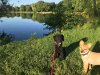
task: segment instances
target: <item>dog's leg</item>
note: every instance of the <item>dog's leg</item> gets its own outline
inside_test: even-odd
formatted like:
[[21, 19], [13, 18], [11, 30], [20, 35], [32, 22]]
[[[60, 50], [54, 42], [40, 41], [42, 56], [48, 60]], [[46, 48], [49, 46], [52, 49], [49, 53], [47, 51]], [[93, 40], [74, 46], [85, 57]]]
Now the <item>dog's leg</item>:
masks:
[[89, 64], [88, 63], [84, 63], [83, 66], [84, 70], [83, 71], [84, 74], [87, 74], [89, 66]]
[[92, 64], [89, 64], [89, 70], [93, 69], [92, 68]]
[[63, 54], [63, 50], [61, 46], [60, 51], [60, 57], [59, 55], [60, 60], [63, 60], [64, 55]]
[[62, 59], [63, 61], [63, 53], [61, 52], [59, 57], [61, 61]]

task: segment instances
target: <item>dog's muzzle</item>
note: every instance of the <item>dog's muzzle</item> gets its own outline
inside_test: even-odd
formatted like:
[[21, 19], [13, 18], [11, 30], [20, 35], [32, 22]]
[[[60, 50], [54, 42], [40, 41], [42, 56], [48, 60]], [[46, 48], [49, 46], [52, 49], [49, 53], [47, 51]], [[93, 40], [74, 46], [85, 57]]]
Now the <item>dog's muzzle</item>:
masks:
[[83, 55], [83, 56], [88, 54], [89, 52], [90, 51], [84, 52], [86, 51], [80, 51], [80, 54]]
[[62, 45], [61, 41], [60, 43], [55, 42], [55, 45], [59, 46], [58, 47], [62, 46]]

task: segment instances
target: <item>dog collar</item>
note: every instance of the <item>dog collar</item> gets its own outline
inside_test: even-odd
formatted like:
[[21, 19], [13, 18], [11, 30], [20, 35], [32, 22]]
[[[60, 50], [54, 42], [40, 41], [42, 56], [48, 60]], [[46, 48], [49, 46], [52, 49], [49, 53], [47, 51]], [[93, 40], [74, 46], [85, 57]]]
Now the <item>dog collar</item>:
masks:
[[89, 51], [86, 53], [81, 53], [82, 56], [84, 56], [88, 54], [89, 52]]

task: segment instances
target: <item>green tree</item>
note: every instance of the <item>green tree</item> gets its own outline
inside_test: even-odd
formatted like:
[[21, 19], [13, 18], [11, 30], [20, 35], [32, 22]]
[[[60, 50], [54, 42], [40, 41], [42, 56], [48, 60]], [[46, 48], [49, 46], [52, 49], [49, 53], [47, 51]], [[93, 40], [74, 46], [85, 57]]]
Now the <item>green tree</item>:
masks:
[[73, 10], [76, 11], [81, 12], [85, 12], [90, 15], [93, 15], [94, 12], [94, 15], [97, 15], [97, 5], [98, 1], [97, 3], [98, 0], [63, 0], [64, 2], [64, 6], [65, 6], [67, 11]]
[[8, 0], [1, 0], [0, 3], [0, 5], [6, 6], [8, 4]]
[[21, 9], [19, 7], [15, 7], [15, 11], [19, 11]]
[[0, 12], [7, 12], [7, 10], [8, 0], [0, 0]]
[[71, 10], [72, 6], [72, 0], [64, 0], [64, 3], [63, 3], [66, 9], [67, 10]]
[[32, 11], [32, 9], [31, 5], [26, 5], [26, 11]]
[[20, 7], [20, 11], [25, 11], [26, 7], [25, 9], [25, 5], [21, 5]]
[[99, 16], [100, 10], [100, 0], [97, 0], [97, 10]]
[[54, 11], [56, 6], [57, 5], [53, 2], [51, 3], [49, 3], [48, 6], [48, 11]]
[[65, 12], [65, 8], [63, 4], [63, 1], [59, 2], [57, 5], [56, 3], [55, 11], [56, 13], [60, 13], [60, 14]]
[[54, 10], [56, 6], [56, 4], [52, 2], [53, 3], [46, 3], [44, 4], [45, 8], [44, 6], [45, 10], [46, 11], [54, 11]]
[[43, 12], [53, 11], [55, 8], [56, 4], [54, 2], [50, 3], [42, 1], [38, 1], [37, 3], [34, 3], [30, 6], [32, 7], [32, 11], [42, 12], [45, 11]]
[[36, 12], [36, 8], [34, 3], [32, 4], [31, 5], [32, 11], [35, 12]]
[[38, 12], [40, 12], [44, 10], [43, 5], [44, 7], [44, 1], [38, 1], [35, 5], [37, 13]]
[[93, 4], [94, 12], [95, 17], [97, 14], [97, 9], [96, 4], [96, 0], [93, 0]]
[[12, 6], [11, 11], [15, 12], [15, 8], [13, 7]]

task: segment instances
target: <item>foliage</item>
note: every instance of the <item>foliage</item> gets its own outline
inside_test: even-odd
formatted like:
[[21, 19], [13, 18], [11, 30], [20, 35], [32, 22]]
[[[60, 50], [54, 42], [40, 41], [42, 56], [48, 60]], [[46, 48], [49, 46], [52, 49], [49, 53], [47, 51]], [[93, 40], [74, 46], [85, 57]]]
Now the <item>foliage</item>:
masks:
[[[21, 5], [20, 7], [20, 11], [27, 11], [30, 12], [28, 11], [39, 12], [43, 12], [54, 11], [56, 6], [56, 4], [54, 2], [50, 3], [42, 1], [38, 1], [37, 3], [34, 3], [30, 5]], [[14, 6], [15, 9], [10, 10], [13, 11], [17, 8], [15, 7]]]
[[15, 11], [19, 11], [23, 9], [18, 8], [20, 7], [15, 7]]
[[62, 0], [65, 2], [63, 3], [67, 11], [73, 10], [72, 9], [72, 1], [74, 0]]
[[63, 5], [63, 1], [62, 1], [57, 4], [56, 5], [54, 12], [55, 10], [55, 14], [56, 13], [64, 14], [65, 10], [65, 9]]
[[13, 41], [13, 39], [12, 35], [8, 34], [5, 33], [5, 32], [1, 32], [3, 33], [0, 33], [0, 45], [3, 45], [8, 43], [12, 41]]
[[53, 11], [55, 8], [55, 3], [49, 3], [42, 1], [38, 1], [38, 2], [34, 4], [34, 6], [37, 12], [41, 12], [46, 11], [44, 12]]
[[26, 11], [32, 11], [32, 9], [30, 5], [26, 5], [25, 8], [26, 6]]
[[0, 6], [5, 5], [3, 6], [7, 5], [8, 1], [9, 0], [0, 0]]
[[66, 7], [66, 11], [70, 11], [71, 10], [75, 12], [79, 12], [83, 13], [83, 12], [87, 13], [87, 14], [92, 16], [92, 15], [96, 16], [98, 11], [97, 9], [98, 7], [98, 3], [100, 6], [99, 0], [63, 0], [64, 2], [64, 6]]
[[55, 29], [56, 30], [57, 29], [61, 31], [61, 30], [63, 27], [65, 23], [66, 19], [65, 15], [62, 13], [62, 15], [60, 11], [59, 13], [52, 14], [48, 17], [45, 19], [45, 24], [50, 25], [46, 27], [49, 29]]
[[78, 28], [82, 26], [83, 26], [86, 21], [85, 17], [84, 17], [81, 15], [79, 15], [67, 14], [66, 19], [66, 23], [65, 21], [64, 28], [67, 29]]
[[34, 12], [36, 12], [36, 10], [35, 3], [34, 3], [32, 4], [31, 5], [33, 13]]
[[44, 1], [40, 1], [35, 4], [36, 10], [37, 12], [41, 12], [41, 11], [45, 10], [45, 7], [43, 7], [44, 5]]
[[26, 9], [24, 5], [21, 5], [20, 10], [21, 11], [26, 11]]
[[8, 0], [0, 0], [0, 12], [1, 12], [5, 13], [7, 10], [7, 8], [11, 5], [8, 4]]

